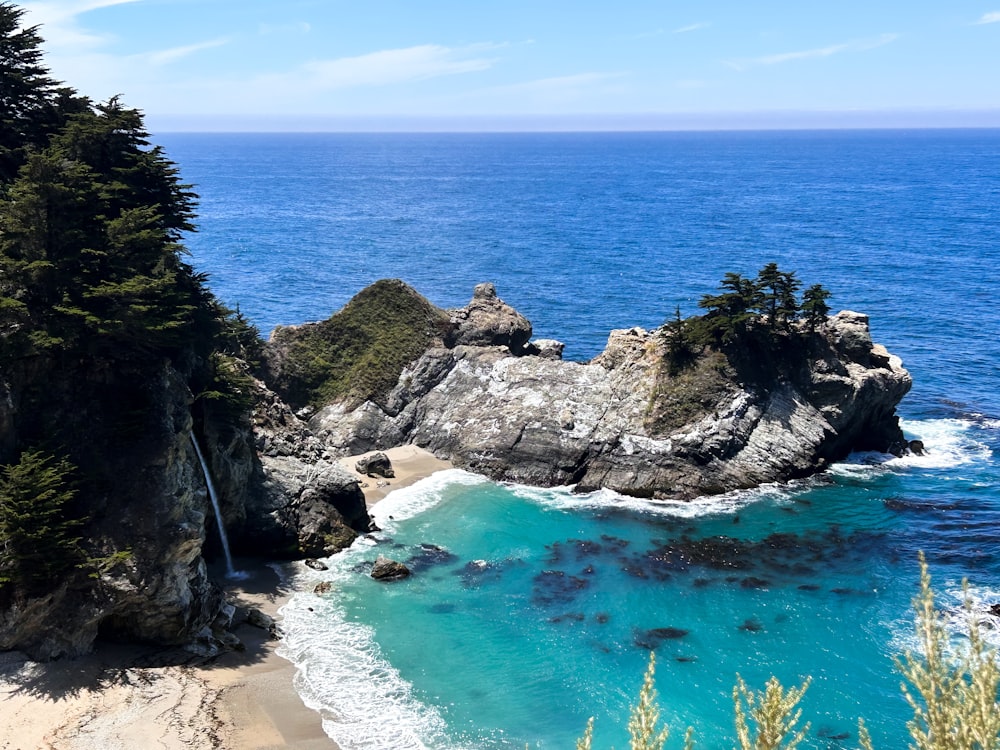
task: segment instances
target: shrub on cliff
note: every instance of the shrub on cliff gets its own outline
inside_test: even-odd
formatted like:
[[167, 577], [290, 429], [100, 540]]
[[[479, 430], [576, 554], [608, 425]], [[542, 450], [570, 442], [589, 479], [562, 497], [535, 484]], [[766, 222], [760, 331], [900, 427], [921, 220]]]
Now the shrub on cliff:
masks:
[[403, 369], [449, 330], [449, 317], [411, 288], [399, 280], [379, 280], [360, 292], [341, 310], [326, 321], [290, 328], [278, 328], [272, 336], [268, 366], [272, 386], [289, 403], [296, 407], [310, 405], [319, 407], [338, 400], [345, 400], [351, 408], [366, 401], [383, 399], [397, 383]]
[[19, 461], [5, 467], [0, 475], [0, 589], [10, 583], [27, 592], [49, 585], [59, 577], [83, 564], [85, 557], [80, 545], [79, 529], [81, 522], [69, 513], [76, 492], [72, 485], [73, 466], [64, 458], [58, 458], [37, 450], [28, 450], [21, 454]]

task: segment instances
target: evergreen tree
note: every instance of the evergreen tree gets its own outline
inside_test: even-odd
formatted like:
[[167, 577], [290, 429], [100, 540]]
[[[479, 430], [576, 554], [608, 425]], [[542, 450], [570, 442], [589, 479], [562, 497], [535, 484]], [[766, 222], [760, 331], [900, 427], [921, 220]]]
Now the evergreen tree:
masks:
[[206, 307], [211, 298], [199, 277], [181, 259], [180, 234], [189, 228], [194, 196], [178, 181], [175, 168], [156, 150], [148, 151], [138, 112], [124, 109], [114, 101], [93, 111], [75, 114], [47, 148], [29, 157], [0, 207], [0, 323], [10, 333], [19, 331], [31, 341], [26, 351], [56, 347], [78, 349], [85, 353], [144, 357], [153, 353], [167, 354], [184, 343], [198, 320], [210, 335], [214, 316]]
[[693, 360], [695, 352], [693, 343], [688, 332], [687, 326], [682, 318], [679, 306], [675, 310], [675, 316], [667, 321], [664, 325], [666, 352], [666, 358], [669, 370], [672, 375], [677, 373]]
[[23, 452], [18, 463], [4, 467], [0, 480], [0, 586], [12, 584], [30, 589], [36, 586], [52, 585], [53, 579], [82, 564], [85, 560], [76, 532], [81, 522], [67, 514], [75, 493], [69, 480], [75, 468], [68, 462], [34, 449]]
[[82, 109], [85, 101], [75, 95], [71, 89], [59, 87], [42, 63], [41, 39], [36, 27], [21, 28], [24, 11], [9, 3], [0, 3], [0, 188], [13, 180], [30, 150], [44, 146], [49, 136], [61, 126], [68, 114]]
[[757, 308], [761, 314], [767, 317], [768, 324], [772, 329], [779, 328], [786, 329], [795, 318], [799, 310], [796, 294], [801, 285], [794, 272], [782, 272], [776, 263], [772, 262], [765, 265], [758, 273], [755, 284], [758, 291]]
[[698, 306], [709, 311], [706, 316], [710, 332], [720, 341], [730, 341], [746, 332], [748, 324], [754, 317], [753, 311], [759, 304], [759, 291], [756, 284], [751, 280], [743, 277], [738, 273], [728, 272], [720, 283], [721, 294], [713, 295], [704, 295], [699, 301]]
[[812, 332], [825, 321], [830, 311], [830, 306], [825, 302], [833, 295], [820, 284], [815, 284], [806, 289], [803, 293], [803, 301], [801, 307], [808, 329]]

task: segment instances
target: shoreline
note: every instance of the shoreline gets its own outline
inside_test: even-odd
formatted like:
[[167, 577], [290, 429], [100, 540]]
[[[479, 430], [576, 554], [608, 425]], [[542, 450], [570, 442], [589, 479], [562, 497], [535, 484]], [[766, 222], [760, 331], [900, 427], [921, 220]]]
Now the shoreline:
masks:
[[[262, 629], [244, 623], [233, 629], [246, 649], [204, 658], [184, 649], [101, 643], [88, 656], [41, 665], [16, 652], [0, 653], [0, 750], [103, 750], [108, 747], [159, 747], [169, 750], [341, 750], [323, 729], [321, 713], [306, 706], [294, 688], [296, 665], [275, 653], [278, 642]], [[212, 578], [224, 589], [227, 601], [240, 607], [254, 607], [281, 623], [278, 611], [295, 592], [290, 583], [266, 562], [236, 559], [236, 568], [249, 575], [241, 580], [225, 580], [222, 570], [211, 565]], [[353, 465], [361, 456], [342, 457], [341, 464], [361, 482], [369, 508], [394, 490], [405, 487], [453, 465], [409, 444], [386, 450], [397, 477], [382, 481], [358, 474]]]
[[[391, 491], [409, 486], [437, 472], [454, 468], [451, 462], [436, 457], [428, 451], [411, 444], [407, 444], [380, 451], [372, 451], [340, 458], [339, 463], [349, 474], [359, 480], [367, 504], [370, 508], [386, 497]], [[384, 453], [390, 460], [395, 474], [394, 478], [384, 479], [363, 475], [354, 468], [357, 460], [379, 452]]]

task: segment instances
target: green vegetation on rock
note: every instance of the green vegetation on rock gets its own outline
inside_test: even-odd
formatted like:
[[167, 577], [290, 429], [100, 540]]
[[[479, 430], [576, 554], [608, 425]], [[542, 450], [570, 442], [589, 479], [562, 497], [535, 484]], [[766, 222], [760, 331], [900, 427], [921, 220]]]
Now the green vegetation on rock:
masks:
[[[4, 472], [0, 535], [2, 578], [24, 591], [76, 568], [78, 544], [95, 559], [114, 559], [115, 551], [102, 548], [93, 527], [109, 504], [145, 501], [143, 468], [160, 460], [190, 421], [190, 393], [195, 394], [195, 417], [231, 423], [247, 421], [250, 382], [240, 357], [260, 356], [256, 329], [214, 300], [205, 279], [186, 262], [181, 240], [193, 227], [195, 196], [160, 148], [151, 144], [140, 113], [117, 98], [98, 104], [53, 80], [42, 63], [41, 38], [35, 28], [22, 28], [23, 10], [0, 1], [0, 394], [0, 471]], [[71, 505], [82, 511], [78, 522], [65, 513]], [[73, 467], [73, 485], [61, 483]]]
[[29, 592], [48, 586], [61, 575], [83, 564], [86, 559], [80, 545], [79, 528], [82, 522], [71, 515], [72, 505], [76, 492], [72, 483], [74, 468], [65, 458], [57, 458], [37, 450], [28, 450], [22, 454], [17, 462], [4, 467], [0, 479], [0, 591], [9, 583]]
[[272, 356], [269, 366], [275, 388], [287, 402], [298, 408], [307, 405], [318, 407], [342, 400], [351, 409], [368, 400], [382, 402], [396, 384], [404, 368], [445, 335], [450, 327], [448, 316], [402, 281], [389, 279], [376, 282], [351, 299], [345, 307], [326, 321], [295, 327], [277, 329], [271, 339]]
[[707, 311], [704, 315], [682, 319], [679, 307], [660, 329], [663, 361], [649, 405], [646, 423], [652, 434], [667, 434], [712, 409], [728, 394], [737, 391], [737, 384], [755, 384], [767, 387], [789, 379], [794, 380], [805, 365], [810, 352], [809, 339], [826, 319], [831, 293], [819, 284], [808, 287], [799, 303], [795, 295], [801, 285], [794, 272], [782, 272], [775, 262], [762, 267], [755, 280], [728, 272], [720, 283], [719, 293], [701, 297], [698, 305]]

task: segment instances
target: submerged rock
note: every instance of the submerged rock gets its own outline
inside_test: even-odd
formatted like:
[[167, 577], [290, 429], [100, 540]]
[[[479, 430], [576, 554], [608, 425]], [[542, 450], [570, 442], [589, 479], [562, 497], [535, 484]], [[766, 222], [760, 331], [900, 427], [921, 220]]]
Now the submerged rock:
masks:
[[402, 579], [411, 576], [411, 571], [407, 566], [400, 562], [379, 556], [373, 566], [370, 574], [373, 579], [383, 581], [390, 581]]

